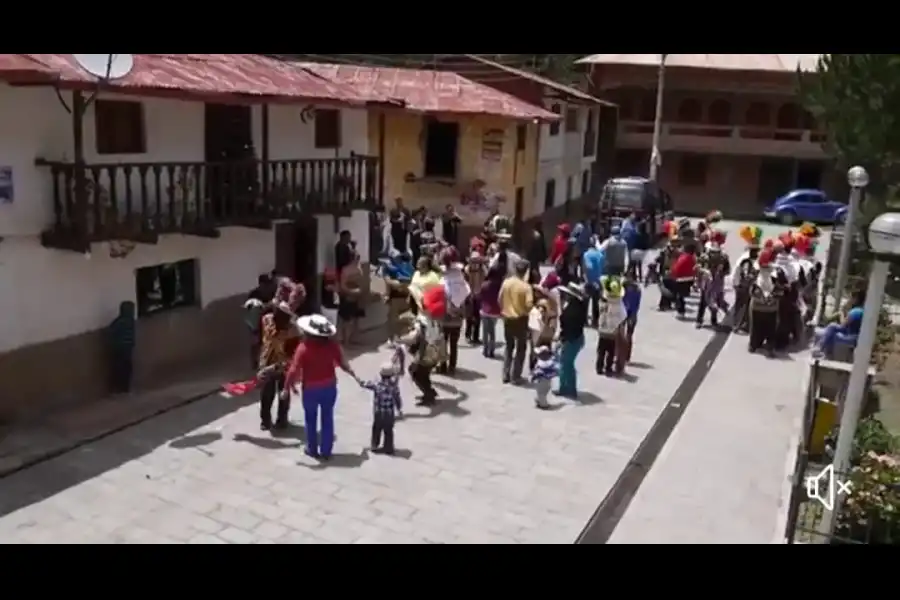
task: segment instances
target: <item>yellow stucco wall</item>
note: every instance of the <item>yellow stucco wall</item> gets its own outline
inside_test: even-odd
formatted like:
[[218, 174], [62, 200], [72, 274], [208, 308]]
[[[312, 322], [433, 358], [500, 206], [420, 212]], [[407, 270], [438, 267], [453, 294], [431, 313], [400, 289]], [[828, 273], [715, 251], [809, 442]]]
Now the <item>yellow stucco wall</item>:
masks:
[[[485, 180], [487, 191], [502, 194], [506, 201], [502, 212], [513, 216], [517, 188], [522, 187], [524, 192], [523, 219], [536, 214], [535, 192], [538, 168], [537, 151], [539, 125], [528, 122], [525, 151], [517, 151], [517, 128], [522, 122], [486, 116], [438, 116], [439, 120], [460, 123], [460, 133], [458, 172], [456, 181], [419, 180], [409, 183], [405, 179], [409, 173], [422, 177], [424, 165], [424, 115], [397, 111], [385, 113], [385, 154], [382, 158], [385, 166], [385, 202], [390, 207], [395, 197], [402, 197], [409, 208], [424, 206], [434, 213], [442, 212], [447, 203], [456, 205], [467, 224], [480, 224], [486, 216], [465, 210], [460, 201], [461, 194], [477, 179]], [[491, 130], [504, 132], [502, 157], [495, 167], [490, 167], [482, 158], [483, 133]], [[369, 118], [370, 148], [376, 154], [379, 147], [379, 114], [373, 111]]]

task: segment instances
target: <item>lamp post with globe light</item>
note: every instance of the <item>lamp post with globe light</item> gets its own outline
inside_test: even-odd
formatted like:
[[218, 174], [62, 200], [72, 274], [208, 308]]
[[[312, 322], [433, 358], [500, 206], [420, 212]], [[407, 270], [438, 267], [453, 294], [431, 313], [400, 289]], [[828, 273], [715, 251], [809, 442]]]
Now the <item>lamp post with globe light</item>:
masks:
[[[880, 315], [891, 264], [900, 261], [900, 213], [885, 213], [876, 218], [868, 228], [868, 246], [874, 260], [871, 267], [864, 311], [853, 360], [833, 461], [834, 477], [841, 478], [848, 472], [852, 449], [865, 398], [871, 360], [876, 341]], [[826, 511], [818, 531], [829, 539], [833, 532], [840, 499], [836, 498], [833, 511]], [[845, 237], [844, 244], [849, 245]]]
[[849, 273], [853, 243], [855, 235], [856, 217], [859, 212], [863, 190], [868, 186], [870, 179], [867, 170], [859, 165], [849, 169], [847, 176], [851, 191], [850, 200], [844, 224], [840, 255], [833, 294], [835, 310], [840, 312], [843, 292], [846, 286]]

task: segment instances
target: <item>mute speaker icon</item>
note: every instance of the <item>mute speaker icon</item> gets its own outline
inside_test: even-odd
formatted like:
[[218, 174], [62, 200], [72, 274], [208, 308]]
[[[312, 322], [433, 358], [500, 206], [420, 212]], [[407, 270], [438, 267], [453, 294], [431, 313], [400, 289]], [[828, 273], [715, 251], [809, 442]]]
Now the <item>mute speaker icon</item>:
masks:
[[852, 491], [852, 483], [837, 480], [834, 476], [834, 469], [833, 465], [829, 465], [822, 470], [819, 474], [812, 476], [806, 478], [806, 491], [809, 498], [817, 500], [825, 508], [830, 511], [834, 511], [835, 501], [839, 495], [849, 495]]

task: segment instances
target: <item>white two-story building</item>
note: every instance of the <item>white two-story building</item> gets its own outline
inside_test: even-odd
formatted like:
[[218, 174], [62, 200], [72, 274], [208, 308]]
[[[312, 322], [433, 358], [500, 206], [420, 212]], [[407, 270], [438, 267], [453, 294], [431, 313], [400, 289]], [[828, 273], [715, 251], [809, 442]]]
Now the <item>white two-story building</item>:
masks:
[[[68, 55], [60, 54], [0, 55], [0, 313], [0, 417], [40, 405], [80, 401], [104, 393], [107, 381], [104, 330], [116, 315], [121, 301], [134, 301], [139, 312], [134, 373], [139, 386], [248, 343], [239, 308], [259, 275], [275, 269], [314, 282], [338, 219], [347, 228], [350, 216], [379, 201], [378, 159], [370, 157], [367, 104], [378, 101], [300, 68], [256, 55], [136, 55], [133, 72], [102, 87]], [[317, 214], [333, 216], [324, 229]]]
[[542, 199], [545, 211], [581, 198], [589, 192], [593, 167], [597, 154], [600, 113], [596, 103], [583, 101], [577, 102], [553, 98], [545, 100], [545, 106], [553, 112], [564, 116], [561, 122], [542, 126], [540, 137], [539, 152], [537, 194]]

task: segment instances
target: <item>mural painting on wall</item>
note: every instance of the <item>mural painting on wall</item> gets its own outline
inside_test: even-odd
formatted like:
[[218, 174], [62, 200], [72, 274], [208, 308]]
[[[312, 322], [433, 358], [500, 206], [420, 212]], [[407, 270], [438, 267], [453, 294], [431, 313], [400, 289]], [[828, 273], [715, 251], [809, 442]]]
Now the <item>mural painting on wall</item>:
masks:
[[461, 215], [464, 221], [471, 223], [485, 221], [496, 209], [501, 211], [505, 200], [502, 194], [493, 192], [489, 190], [485, 181], [477, 178], [461, 193], [460, 202], [462, 208]]

